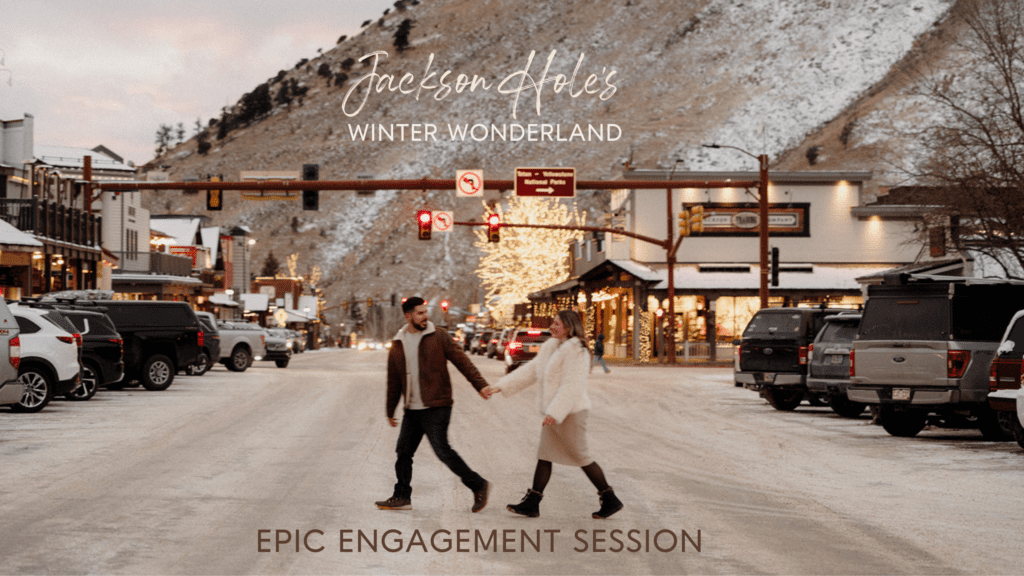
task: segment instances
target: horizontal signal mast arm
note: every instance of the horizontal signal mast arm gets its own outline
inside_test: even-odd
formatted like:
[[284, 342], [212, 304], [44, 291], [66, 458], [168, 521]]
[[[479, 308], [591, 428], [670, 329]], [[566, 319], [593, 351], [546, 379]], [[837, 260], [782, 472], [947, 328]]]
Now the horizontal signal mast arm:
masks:
[[[398, 180], [343, 180], [337, 181], [315, 180], [308, 181], [296, 180], [264, 181], [206, 182], [193, 181], [185, 182], [102, 182], [94, 184], [94, 188], [104, 191], [124, 192], [142, 190], [332, 190], [456, 190], [456, 179], [402, 179]], [[610, 181], [576, 181], [577, 190], [646, 189], [686, 188], [707, 189], [736, 188], [758, 188], [758, 181], [687, 181], [614, 180]], [[484, 187], [488, 190], [514, 190], [514, 180], [486, 180]]]
[[[657, 246], [666, 247], [666, 241], [657, 239], [634, 233], [610, 228], [562, 225], [523, 224], [505, 223], [503, 222], [498, 225], [503, 228], [511, 227], [516, 228], [564, 229], [565, 230], [575, 230], [591, 232], [606, 232], [630, 237], [657, 245]], [[470, 226], [488, 226], [488, 222], [454, 222], [453, 225]]]

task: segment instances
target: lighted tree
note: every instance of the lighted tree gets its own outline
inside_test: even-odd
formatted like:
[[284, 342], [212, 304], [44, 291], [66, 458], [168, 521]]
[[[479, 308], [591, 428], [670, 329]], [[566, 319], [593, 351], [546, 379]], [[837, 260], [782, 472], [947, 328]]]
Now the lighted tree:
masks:
[[[567, 280], [569, 275], [568, 247], [570, 242], [583, 238], [583, 232], [572, 230], [501, 227], [499, 243], [488, 242], [486, 229], [476, 229], [476, 246], [483, 252], [476, 272], [486, 292], [485, 299], [496, 319], [503, 323], [512, 320], [515, 303], [526, 303], [528, 294]], [[503, 207], [500, 203], [496, 208], [502, 223], [564, 225], [585, 226], [586, 214], [561, 202], [546, 199], [514, 197]]]
[[289, 277], [296, 278], [297, 276], [299, 253], [293, 253], [286, 258], [286, 263], [289, 273]]

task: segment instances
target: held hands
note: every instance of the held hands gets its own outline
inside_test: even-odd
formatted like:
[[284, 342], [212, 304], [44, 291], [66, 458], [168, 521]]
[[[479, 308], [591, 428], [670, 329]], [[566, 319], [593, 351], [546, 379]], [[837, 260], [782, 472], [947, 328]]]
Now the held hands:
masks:
[[494, 394], [500, 392], [502, 388], [492, 385], [490, 385], [480, 390], [480, 394], [485, 400]]
[[546, 416], [542, 423], [542, 426], [548, 426], [553, 425], [557, 423], [556, 421], [552, 416], [548, 415], [549, 416]]

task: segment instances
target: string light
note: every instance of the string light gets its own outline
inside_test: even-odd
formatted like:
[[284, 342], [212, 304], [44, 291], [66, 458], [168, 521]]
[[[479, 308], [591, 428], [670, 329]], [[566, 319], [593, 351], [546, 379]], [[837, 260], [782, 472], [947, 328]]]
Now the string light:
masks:
[[[475, 244], [482, 254], [476, 273], [486, 291], [486, 300], [491, 306], [492, 314], [499, 323], [511, 322], [515, 304], [528, 302], [528, 295], [568, 279], [570, 271], [568, 257], [569, 243], [583, 238], [583, 231], [503, 227], [500, 242], [489, 242], [485, 230], [473, 230], [477, 237]], [[566, 225], [585, 225], [586, 213], [557, 201], [512, 197], [504, 211], [500, 204], [494, 208], [503, 223]], [[572, 297], [565, 296], [555, 301], [560, 308], [572, 308]], [[540, 305], [535, 310], [535, 315], [549, 317], [548, 306]]]

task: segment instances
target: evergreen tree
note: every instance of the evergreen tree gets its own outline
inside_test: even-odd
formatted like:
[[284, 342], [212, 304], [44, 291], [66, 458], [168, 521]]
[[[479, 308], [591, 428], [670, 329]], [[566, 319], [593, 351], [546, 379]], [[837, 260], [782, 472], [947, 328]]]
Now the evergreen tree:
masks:
[[263, 264], [260, 275], [266, 277], [275, 277], [279, 272], [281, 265], [274, 255], [272, 250], [267, 256]]

